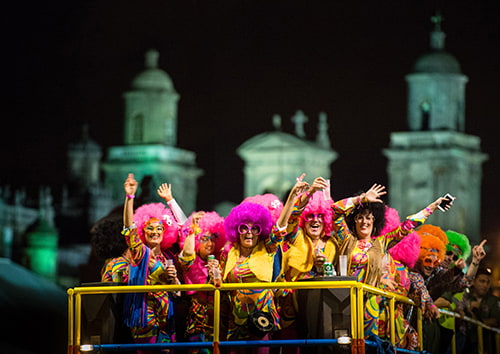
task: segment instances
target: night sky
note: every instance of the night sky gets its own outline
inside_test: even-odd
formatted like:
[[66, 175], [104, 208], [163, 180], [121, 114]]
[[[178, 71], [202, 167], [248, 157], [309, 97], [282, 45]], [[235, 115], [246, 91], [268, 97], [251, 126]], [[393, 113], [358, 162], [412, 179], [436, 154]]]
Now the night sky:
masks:
[[[104, 148], [123, 143], [123, 93], [130, 89], [131, 80], [144, 69], [144, 53], [152, 47], [160, 51], [159, 66], [171, 76], [180, 97], [178, 108], [178, 147], [197, 152], [199, 166], [206, 171], [200, 181], [199, 209], [207, 210], [222, 200], [240, 201], [243, 196], [242, 162], [234, 150], [253, 135], [272, 130], [272, 114], [282, 115], [284, 132], [294, 132], [290, 118], [299, 108], [310, 118], [305, 130], [309, 139], [315, 139], [318, 114], [323, 111], [328, 114], [330, 140], [339, 157], [332, 167], [333, 196], [337, 200], [374, 183], [387, 183], [386, 160], [381, 151], [388, 146], [390, 131], [407, 131], [405, 75], [411, 72], [415, 60], [428, 49], [431, 16], [440, 8], [444, 17], [443, 30], [447, 34], [446, 49], [458, 59], [469, 82], [466, 87], [466, 133], [482, 137], [482, 150], [491, 157], [484, 165], [483, 190], [483, 234], [487, 237], [500, 234], [497, 175], [500, 171], [498, 134], [500, 130], [500, 2], [495, 0], [455, 1], [243, 1], [239, 0], [225, 1], [61, 1], [10, 4], [4, 15], [4, 91], [7, 97], [3, 112], [3, 137], [0, 141], [3, 162], [0, 185], [24, 186], [35, 192], [39, 185], [52, 185], [55, 192], [66, 179], [66, 154], [68, 143], [78, 140], [83, 124], [88, 123], [91, 137]], [[7, 127], [7, 122], [14, 122], [16, 128]]]

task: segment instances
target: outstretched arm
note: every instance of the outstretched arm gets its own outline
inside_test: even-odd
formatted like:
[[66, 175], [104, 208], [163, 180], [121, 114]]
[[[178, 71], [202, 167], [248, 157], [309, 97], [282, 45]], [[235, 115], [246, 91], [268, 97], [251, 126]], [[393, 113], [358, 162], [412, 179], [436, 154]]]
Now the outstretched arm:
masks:
[[133, 223], [133, 203], [137, 189], [138, 184], [134, 177], [133, 173], [130, 173], [124, 183], [124, 189], [126, 196], [124, 205], [123, 218], [124, 227], [129, 228]]
[[277, 224], [278, 228], [283, 228], [288, 225], [288, 221], [291, 215], [293, 210], [294, 204], [297, 199], [309, 186], [307, 182], [302, 181], [304, 174], [297, 179], [295, 184], [290, 192], [278, 219]]
[[172, 212], [178, 224], [181, 225], [185, 223], [187, 219], [186, 215], [173, 197], [171, 185], [172, 184], [164, 183], [159, 186], [157, 191], [158, 195], [166, 201]]

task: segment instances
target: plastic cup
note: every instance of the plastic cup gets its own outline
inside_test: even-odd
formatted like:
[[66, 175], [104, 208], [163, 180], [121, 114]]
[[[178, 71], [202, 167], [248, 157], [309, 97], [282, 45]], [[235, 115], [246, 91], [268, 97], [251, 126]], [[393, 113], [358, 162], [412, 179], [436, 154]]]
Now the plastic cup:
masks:
[[347, 255], [340, 255], [339, 258], [339, 264], [340, 272], [340, 276], [347, 276]]

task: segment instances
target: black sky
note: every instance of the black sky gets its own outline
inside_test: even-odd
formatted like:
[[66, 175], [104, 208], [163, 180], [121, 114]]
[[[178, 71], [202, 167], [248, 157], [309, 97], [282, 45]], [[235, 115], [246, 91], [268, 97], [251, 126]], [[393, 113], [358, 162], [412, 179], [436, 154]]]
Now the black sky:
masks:
[[[388, 147], [390, 131], [406, 131], [406, 74], [410, 73], [415, 60], [428, 49], [431, 15], [440, 7], [444, 17], [443, 29], [447, 35], [446, 49], [460, 61], [463, 73], [469, 77], [466, 94], [466, 133], [481, 136], [483, 151], [491, 156], [484, 165], [483, 204], [483, 231], [488, 235], [500, 229], [497, 176], [500, 171], [499, 145], [496, 136], [500, 131], [500, 25], [500, 4], [497, 0], [453, 1], [284, 1], [151, 1], [75, 1], [12, 3], [4, 14], [4, 43], [6, 108], [3, 112], [4, 132], [1, 147], [4, 164], [0, 178], [0, 185], [27, 186], [34, 189], [39, 185], [60, 186], [65, 180], [67, 144], [78, 139], [82, 124], [89, 123], [91, 137], [104, 148], [122, 144], [123, 106], [122, 94], [130, 88], [131, 81], [144, 67], [144, 52], [153, 47], [160, 51], [160, 67], [170, 75], [181, 97], [178, 109], [178, 146], [196, 152], [205, 174], [200, 180], [199, 209], [209, 209], [222, 200], [239, 201], [243, 194], [242, 162], [234, 150], [252, 136], [272, 129], [271, 116], [276, 113], [282, 115], [285, 132], [293, 132], [290, 116], [300, 108], [311, 118], [306, 130], [309, 139], [315, 139], [317, 115], [322, 111], [328, 113], [332, 146], [340, 155], [332, 167], [334, 199], [368, 187], [374, 182], [387, 183], [386, 162], [381, 150]], [[7, 128], [5, 123], [15, 121], [16, 129]]]

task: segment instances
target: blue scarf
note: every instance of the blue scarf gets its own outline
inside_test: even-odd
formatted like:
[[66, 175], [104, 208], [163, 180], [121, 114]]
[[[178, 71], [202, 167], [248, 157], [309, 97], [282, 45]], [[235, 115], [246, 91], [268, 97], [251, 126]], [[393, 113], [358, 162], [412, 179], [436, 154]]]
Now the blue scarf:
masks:
[[[124, 315], [125, 323], [129, 328], [138, 327], [145, 327], [147, 323], [147, 293], [125, 293], [124, 300]], [[130, 265], [130, 271], [128, 285], [146, 285], [147, 283], [150, 249], [145, 246], [145, 253], [141, 261], [138, 265]]]

